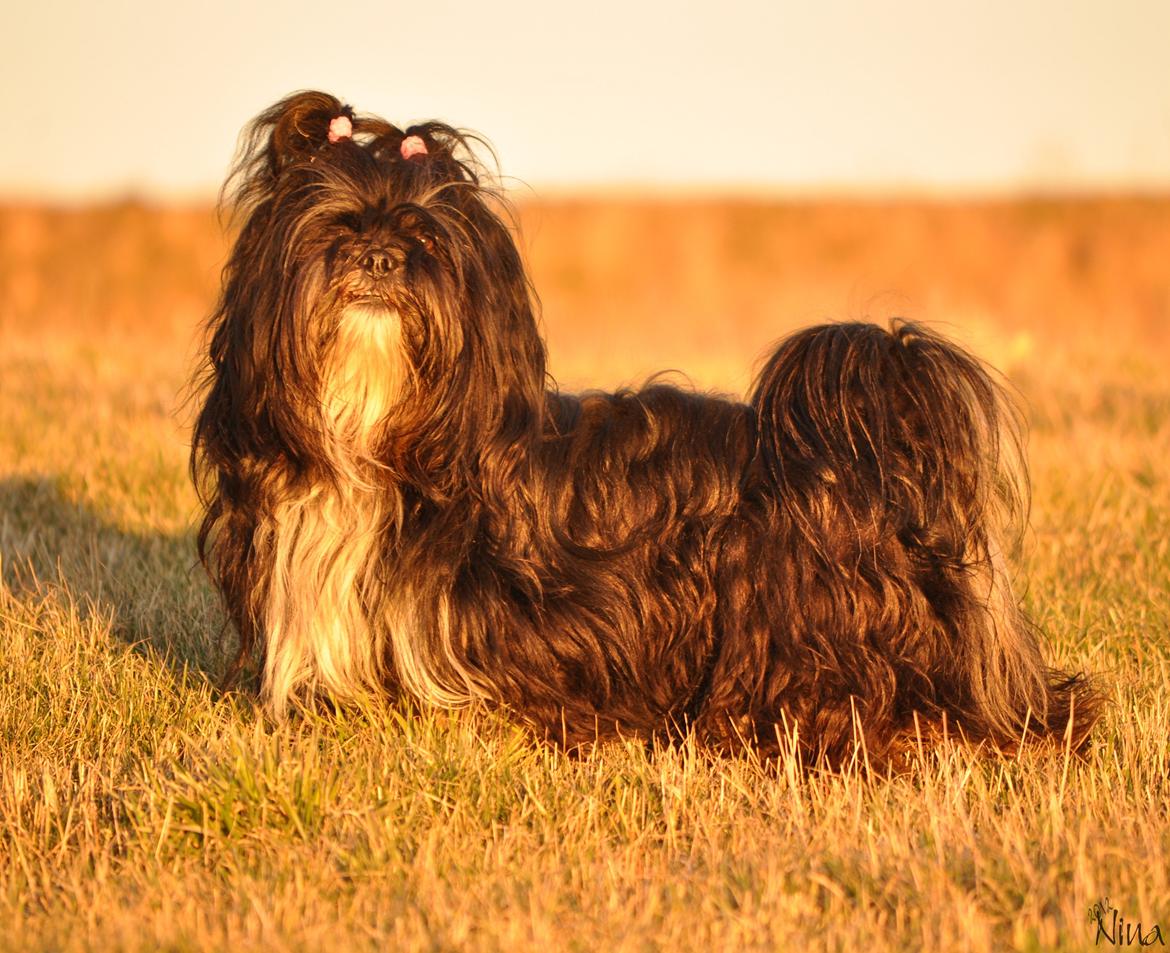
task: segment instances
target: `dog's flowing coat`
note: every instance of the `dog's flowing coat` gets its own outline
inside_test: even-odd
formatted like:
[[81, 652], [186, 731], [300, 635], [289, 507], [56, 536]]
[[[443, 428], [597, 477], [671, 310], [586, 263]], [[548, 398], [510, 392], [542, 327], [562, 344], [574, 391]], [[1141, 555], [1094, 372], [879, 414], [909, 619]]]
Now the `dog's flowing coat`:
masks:
[[[428, 703], [453, 707], [477, 698], [504, 707], [548, 739], [572, 747], [614, 735], [670, 738], [687, 731], [719, 751], [753, 744], [767, 754], [792, 743], [807, 761], [844, 762], [863, 737], [870, 760], [880, 762], [911, 740], [949, 731], [1002, 748], [1036, 736], [1083, 741], [1095, 717], [1096, 697], [1082, 681], [1047, 669], [1037, 634], [1017, 607], [1001, 548], [1015, 541], [1024, 484], [1015, 414], [986, 372], [964, 352], [917, 326], [825, 325], [794, 334], [770, 356], [746, 405], [654, 383], [639, 391], [568, 396], [549, 389], [531, 293], [517, 249], [462, 134], [436, 123], [401, 130], [377, 118], [356, 117], [333, 96], [301, 92], [274, 106], [252, 124], [232, 181], [241, 227], [211, 326], [205, 401], [193, 437], [192, 470], [207, 507], [198, 544], [240, 636], [240, 661], [259, 656], [264, 702], [278, 715], [295, 699], [403, 690]], [[352, 118], [352, 135], [330, 142], [331, 120]]]

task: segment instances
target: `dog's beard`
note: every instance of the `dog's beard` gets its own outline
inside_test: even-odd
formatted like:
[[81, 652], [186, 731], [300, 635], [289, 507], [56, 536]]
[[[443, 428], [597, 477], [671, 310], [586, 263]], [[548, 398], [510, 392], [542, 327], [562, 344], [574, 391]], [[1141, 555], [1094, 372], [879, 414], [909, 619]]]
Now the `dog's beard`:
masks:
[[376, 298], [350, 303], [342, 308], [327, 346], [321, 382], [321, 409], [333, 465], [356, 479], [361, 476], [352, 469], [375, 463], [379, 438], [383, 435], [389, 414], [404, 397], [408, 380], [407, 363], [404, 353], [401, 316], [397, 309]]
[[323, 464], [330, 478], [295, 487], [291, 483], [279, 496], [270, 521], [259, 528], [257, 544], [267, 550], [273, 568], [265, 616], [268, 644], [265, 666], [265, 695], [279, 713], [290, 696], [323, 692], [338, 698], [350, 698], [364, 689], [376, 689], [385, 679], [384, 626], [370, 623], [381, 601], [382, 587], [376, 570], [382, 535], [400, 522], [400, 498], [380, 450], [395, 407], [403, 400], [409, 380], [400, 312], [379, 300], [368, 299], [341, 306], [324, 343], [319, 388]]

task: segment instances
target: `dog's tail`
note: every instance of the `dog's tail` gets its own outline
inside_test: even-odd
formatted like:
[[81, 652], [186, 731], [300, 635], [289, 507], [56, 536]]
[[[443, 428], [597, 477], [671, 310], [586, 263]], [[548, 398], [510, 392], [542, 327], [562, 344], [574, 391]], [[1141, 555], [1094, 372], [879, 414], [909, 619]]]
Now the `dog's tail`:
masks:
[[[864, 323], [825, 325], [802, 331], [784, 341], [762, 370], [750, 400], [759, 418], [758, 452], [768, 485], [802, 567], [790, 574], [794, 642], [808, 651], [809, 664], [838, 673], [845, 682], [830, 689], [838, 701], [846, 695], [864, 731], [875, 725], [885, 747], [918, 731], [949, 730], [1006, 750], [1037, 735], [1081, 749], [1098, 714], [1099, 697], [1087, 680], [1046, 667], [1039, 633], [1022, 612], [1012, 592], [1003, 551], [1017, 544], [1029, 501], [1019, 413], [1004, 391], [974, 357], [921, 326], [896, 320], [889, 330]], [[820, 698], [806, 709], [823, 721], [831, 704]], [[832, 738], [820, 738], [819, 750], [833, 749]]]

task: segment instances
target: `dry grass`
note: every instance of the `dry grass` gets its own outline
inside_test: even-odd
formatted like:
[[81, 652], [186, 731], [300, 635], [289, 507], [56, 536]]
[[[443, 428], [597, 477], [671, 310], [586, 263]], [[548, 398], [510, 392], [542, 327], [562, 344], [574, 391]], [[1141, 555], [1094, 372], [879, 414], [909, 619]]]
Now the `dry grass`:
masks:
[[208, 211], [128, 206], [80, 211], [4, 208], [0, 225], [0, 949], [775, 949], [780, 948], [1077, 949], [1094, 945], [1089, 905], [1106, 896], [1128, 921], [1170, 933], [1170, 476], [1170, 200], [980, 205], [552, 202], [523, 208], [527, 246], [544, 304], [554, 369], [566, 384], [616, 384], [668, 365], [687, 369], [700, 385], [741, 391], [766, 344], [792, 327], [824, 318], [900, 314], [939, 321], [1009, 373], [1029, 405], [1035, 505], [1021, 577], [1059, 663], [1100, 672], [1113, 702], [1085, 764], [1054, 756], [1002, 761], [948, 749], [894, 780], [768, 774], [750, 761], [712, 762], [698, 752], [610, 748], [583, 762], [567, 761], [482, 712], [455, 716], [384, 707], [267, 726], [247, 696], [221, 697], [212, 687], [220, 613], [192, 557], [194, 499], [185, 475], [185, 414], [176, 399], [190, 360], [193, 327], [209, 306], [224, 246]]

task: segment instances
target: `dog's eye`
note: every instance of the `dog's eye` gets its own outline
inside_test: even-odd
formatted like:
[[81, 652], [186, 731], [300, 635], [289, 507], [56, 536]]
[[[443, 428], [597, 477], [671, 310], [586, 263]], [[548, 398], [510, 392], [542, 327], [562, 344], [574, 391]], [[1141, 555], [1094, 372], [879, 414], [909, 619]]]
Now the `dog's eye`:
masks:
[[414, 236], [415, 241], [428, 253], [432, 251], [434, 247], [434, 239], [429, 234], [423, 233], [419, 233]]
[[337, 220], [339, 225], [343, 228], [356, 234], [362, 232], [362, 220], [360, 215], [352, 213], [346, 213], [338, 216]]

